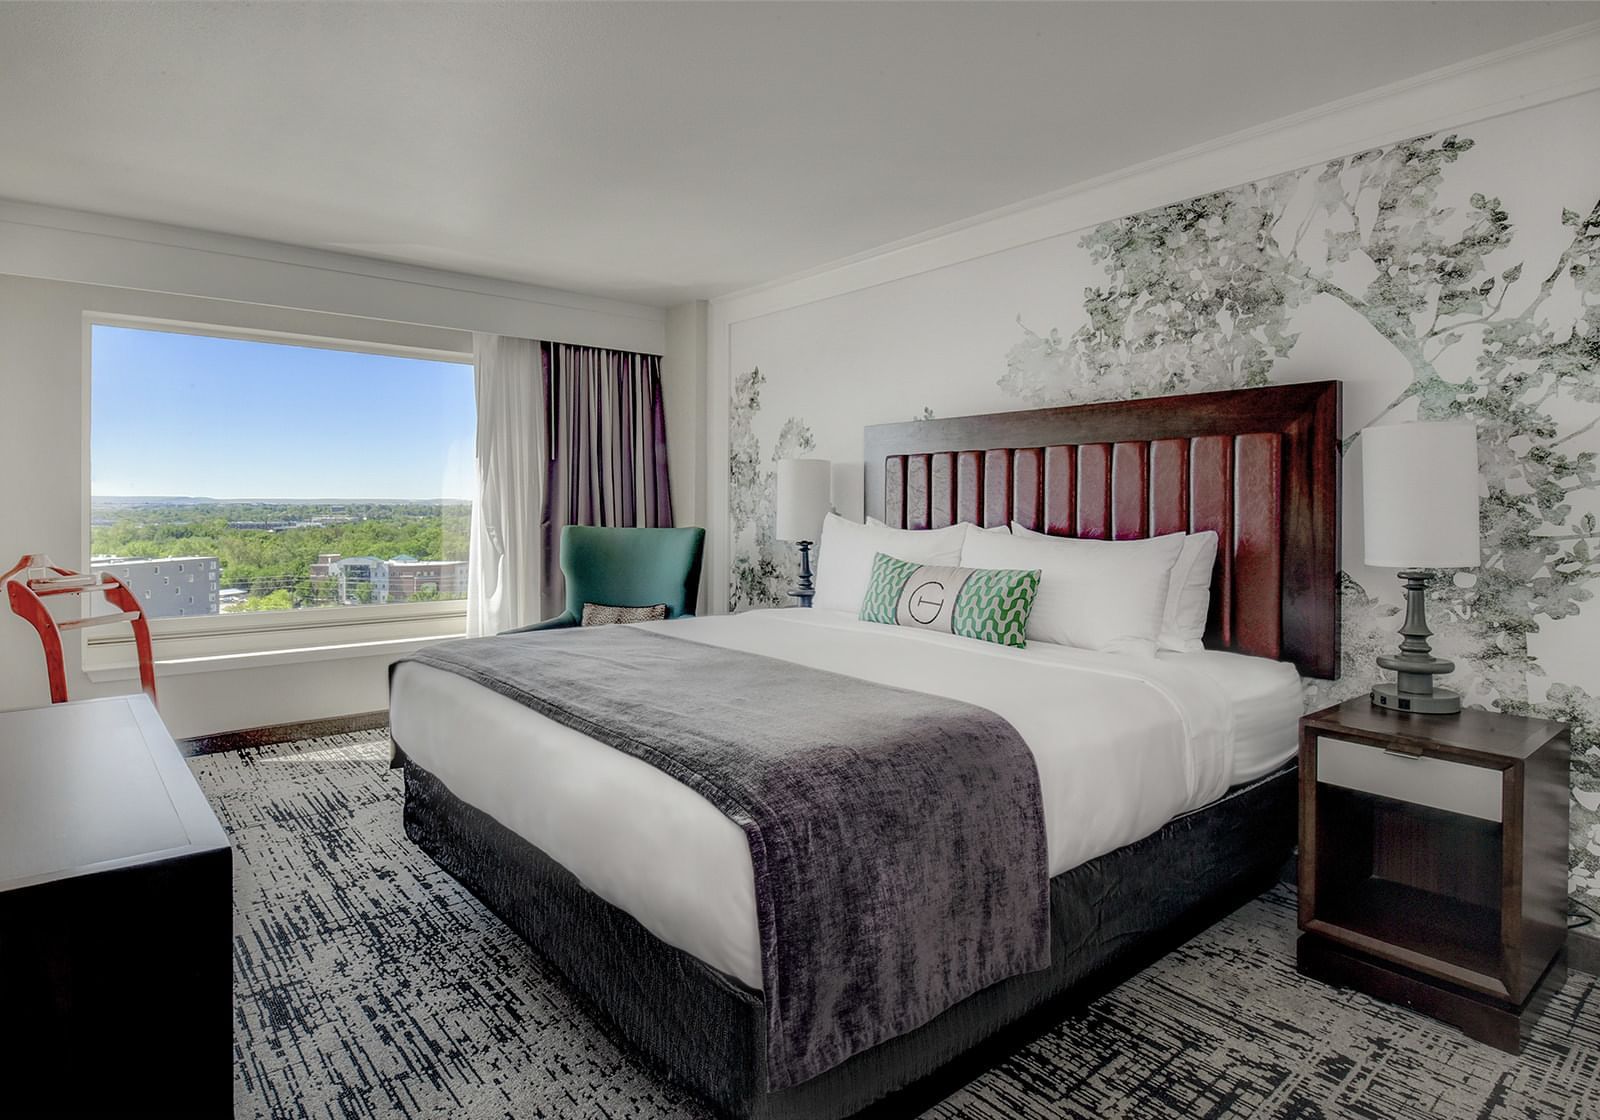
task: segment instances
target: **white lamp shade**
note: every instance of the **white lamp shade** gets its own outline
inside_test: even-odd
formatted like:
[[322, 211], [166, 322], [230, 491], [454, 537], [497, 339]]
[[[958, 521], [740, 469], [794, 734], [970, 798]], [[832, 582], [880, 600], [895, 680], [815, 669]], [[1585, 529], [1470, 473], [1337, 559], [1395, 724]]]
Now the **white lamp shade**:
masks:
[[1470, 422], [1413, 422], [1377, 426], [1362, 430], [1364, 543], [1366, 564], [1383, 568], [1446, 568], [1475, 567], [1480, 563], [1479, 484], [1476, 427]]
[[776, 538], [787, 541], [816, 541], [820, 538], [822, 523], [831, 506], [831, 465], [829, 461], [818, 459], [789, 459], [778, 461], [776, 471]]

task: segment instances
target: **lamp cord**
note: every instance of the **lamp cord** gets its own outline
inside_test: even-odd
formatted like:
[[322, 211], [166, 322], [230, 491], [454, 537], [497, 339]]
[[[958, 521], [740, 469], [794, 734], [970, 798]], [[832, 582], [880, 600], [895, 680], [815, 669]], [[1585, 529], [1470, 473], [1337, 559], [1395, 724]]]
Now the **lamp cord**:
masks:
[[1577, 898], [1572, 898], [1568, 901], [1574, 906], [1587, 912], [1583, 914], [1569, 913], [1567, 917], [1567, 930], [1580, 929], [1591, 925], [1600, 914], [1592, 907]]

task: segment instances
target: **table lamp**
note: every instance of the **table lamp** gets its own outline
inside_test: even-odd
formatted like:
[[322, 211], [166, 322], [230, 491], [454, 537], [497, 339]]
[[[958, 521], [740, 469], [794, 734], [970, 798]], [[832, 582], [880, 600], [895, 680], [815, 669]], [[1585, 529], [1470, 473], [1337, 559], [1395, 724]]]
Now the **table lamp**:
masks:
[[803, 607], [810, 607], [815, 591], [809, 551], [820, 535], [823, 521], [831, 507], [831, 465], [829, 461], [818, 459], [787, 459], [778, 461], [776, 471], [776, 518], [775, 535], [778, 539], [796, 543], [800, 549], [801, 567], [798, 587], [789, 592]]
[[1375, 685], [1370, 693], [1374, 706], [1397, 711], [1443, 714], [1460, 712], [1460, 694], [1433, 686], [1433, 676], [1453, 671], [1454, 663], [1432, 656], [1425, 612], [1425, 594], [1436, 573], [1429, 569], [1475, 567], [1480, 563], [1479, 486], [1476, 428], [1472, 422], [1417, 422], [1383, 425], [1362, 430], [1365, 562], [1370, 567], [1397, 568], [1407, 596], [1398, 655], [1377, 657], [1378, 666], [1396, 672], [1396, 680]]

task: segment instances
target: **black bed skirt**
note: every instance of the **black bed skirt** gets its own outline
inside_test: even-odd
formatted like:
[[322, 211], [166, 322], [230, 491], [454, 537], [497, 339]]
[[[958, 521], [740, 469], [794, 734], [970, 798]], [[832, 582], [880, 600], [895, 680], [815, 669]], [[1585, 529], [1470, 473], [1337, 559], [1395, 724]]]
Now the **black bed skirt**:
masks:
[[559, 863], [484, 813], [456, 798], [431, 774], [402, 757], [405, 785], [404, 825], [409, 837], [528, 941], [581, 994], [598, 1023], [642, 1055], [654, 1069], [736, 1120], [840, 1120], [867, 1111], [905, 1117], [951, 1090], [1092, 998], [1276, 881], [1295, 843], [1297, 779], [1292, 765], [1166, 825], [1155, 834], [1057, 876], [1051, 882], [1052, 962], [1050, 969], [1007, 980], [973, 995], [923, 1026], [861, 1054], [809, 1081], [773, 1094], [765, 1090], [766, 1019], [761, 994], [657, 939], [632, 917], [593, 894]]

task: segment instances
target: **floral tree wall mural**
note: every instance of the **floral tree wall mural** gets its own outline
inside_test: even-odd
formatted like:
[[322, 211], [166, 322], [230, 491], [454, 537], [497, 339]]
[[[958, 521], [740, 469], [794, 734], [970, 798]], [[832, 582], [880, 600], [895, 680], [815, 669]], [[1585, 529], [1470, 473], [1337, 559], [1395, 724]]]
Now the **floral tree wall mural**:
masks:
[[[1413, 141], [1103, 224], [1080, 240], [1109, 280], [1085, 293], [1086, 323], [1069, 336], [1028, 332], [1009, 354], [1001, 389], [1031, 404], [1041, 405], [1261, 385], [1295, 346], [1292, 313], [1314, 299], [1335, 300], [1397, 351], [1412, 368], [1411, 380], [1377, 416], [1345, 418], [1350, 434], [1414, 400], [1417, 419], [1473, 418], [1480, 440], [1482, 560], [1478, 569], [1435, 584], [1430, 610], [1442, 648], [1460, 660], [1453, 684], [1486, 706], [1567, 720], [1574, 725], [1576, 884], [1600, 896], [1600, 699], [1576, 685], [1552, 683], [1540, 702], [1530, 699], [1529, 677], [1543, 675], [1527, 643], [1543, 622], [1577, 614], [1600, 573], [1594, 513], [1573, 515], [1573, 497], [1600, 488], [1594, 452], [1572, 450], [1571, 441], [1600, 422], [1600, 200], [1561, 214], [1571, 240], [1553, 261], [1517, 261], [1496, 271], [1485, 259], [1513, 245], [1514, 223], [1498, 199], [1472, 193], [1464, 210], [1440, 201], [1446, 172], [1474, 142], [1453, 134]], [[1344, 662], [1341, 680], [1314, 685], [1312, 703], [1365, 692], [1377, 672], [1372, 656], [1393, 646], [1397, 612], [1346, 575], [1343, 582]], [[1303, 181], [1315, 174], [1308, 206]]]
[[736, 546], [732, 562], [730, 610], [787, 605], [786, 589], [798, 580], [797, 550], [774, 536], [776, 470], [767, 468], [769, 462], [805, 456], [816, 450], [813, 436], [802, 420], [792, 417], [783, 424], [770, 459], [763, 460], [760, 442], [754, 431], [753, 420], [760, 408], [760, 392], [764, 380], [758, 367], [736, 378], [730, 417], [730, 529], [736, 543], [753, 534], [751, 542]]
[[[1584, 681], [1551, 679], [1536, 653], [1539, 637], [1600, 609], [1592, 600], [1600, 580], [1600, 469], [1594, 449], [1600, 417], [1600, 180], [1590, 175], [1543, 214], [1474, 190], [1476, 138], [1457, 132], [1423, 137], [1104, 223], [1016, 263], [1018, 303], [1053, 271], [1083, 293], [1061, 309], [1068, 327], [1033, 329], [1017, 318], [1010, 341], [998, 341], [989, 407], [1032, 407], [1259, 385], [1288, 376], [1365, 377], [1363, 394], [1346, 393], [1346, 447], [1355, 453], [1360, 429], [1386, 419], [1472, 419], [1479, 427], [1482, 549], [1480, 566], [1435, 583], [1429, 613], [1437, 649], [1458, 662], [1451, 682], [1474, 704], [1566, 720], [1573, 725], [1573, 892], [1600, 907], [1600, 665]], [[740, 606], [773, 601], [771, 590], [789, 577], [787, 547], [770, 539], [771, 476], [757, 442], [760, 373], [736, 379], [733, 424], [734, 600]], [[1393, 647], [1399, 618], [1392, 573], [1353, 571], [1342, 576], [1343, 666], [1337, 682], [1307, 682], [1307, 703], [1319, 705], [1366, 691], [1377, 672], [1372, 657]], [[836, 458], [859, 446], [860, 425], [905, 414], [861, 415], [835, 405], [842, 414], [837, 434], [828, 415], [817, 431]], [[971, 392], [923, 378], [914, 391], [943, 414], [970, 410]], [[782, 428], [791, 446], [812, 449], [812, 431], [792, 418]], [[1485, 126], [1507, 161], [1517, 129]], [[1394, 378], [1368, 375], [1354, 354], [1377, 357]], [[1322, 365], [1301, 356], [1318, 336]], [[918, 352], [925, 368], [938, 346], [930, 341]], [[1585, 633], [1600, 633], [1592, 618], [1582, 618]], [[1359, 506], [1346, 504], [1345, 519], [1359, 518]], [[1035, 299], [1031, 318], [1050, 315]]]

